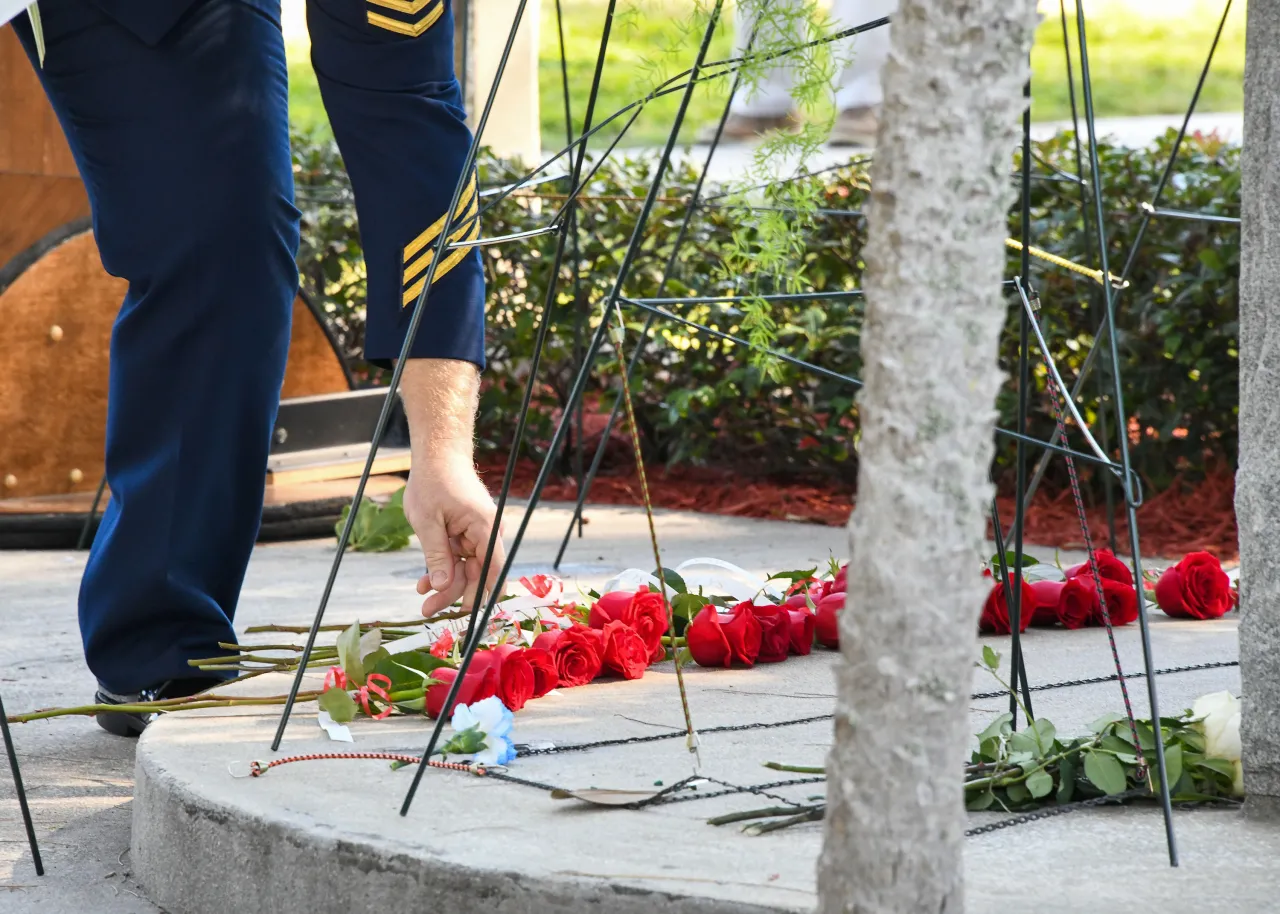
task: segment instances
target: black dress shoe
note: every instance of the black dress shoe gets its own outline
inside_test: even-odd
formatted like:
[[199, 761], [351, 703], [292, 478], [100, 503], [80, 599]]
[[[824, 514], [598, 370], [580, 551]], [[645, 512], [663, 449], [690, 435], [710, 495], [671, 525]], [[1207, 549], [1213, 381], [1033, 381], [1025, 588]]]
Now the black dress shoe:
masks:
[[[131, 705], [141, 702], [186, 697], [219, 685], [225, 680], [206, 677], [169, 680], [159, 686], [136, 693], [128, 694], [113, 693], [100, 684], [95, 696], [95, 704]], [[157, 716], [159, 712], [100, 712], [94, 717], [101, 728], [114, 735], [130, 738], [137, 738]]]

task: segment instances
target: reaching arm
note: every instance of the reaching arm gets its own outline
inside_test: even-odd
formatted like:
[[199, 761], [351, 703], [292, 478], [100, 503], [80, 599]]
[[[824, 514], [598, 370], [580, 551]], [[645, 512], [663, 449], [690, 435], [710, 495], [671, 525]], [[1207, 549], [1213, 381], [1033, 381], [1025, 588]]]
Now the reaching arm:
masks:
[[[464, 597], [464, 608], [473, 605], [480, 582], [481, 568], [495, 519], [495, 505], [474, 467], [474, 422], [478, 401], [479, 373], [475, 365], [465, 361], [442, 359], [410, 359], [401, 378], [401, 391], [409, 426], [412, 456], [411, 471], [404, 498], [405, 514], [421, 541], [427, 572], [418, 582], [418, 593], [428, 595], [421, 610], [428, 617]], [[505, 558], [501, 535], [496, 542], [485, 588], [492, 589]]]

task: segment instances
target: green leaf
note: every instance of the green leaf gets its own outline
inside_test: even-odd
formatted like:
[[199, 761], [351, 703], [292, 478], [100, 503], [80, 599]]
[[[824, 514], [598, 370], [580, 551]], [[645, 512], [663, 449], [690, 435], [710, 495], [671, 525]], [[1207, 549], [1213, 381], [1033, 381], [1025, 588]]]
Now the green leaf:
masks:
[[1089, 725], [1089, 729], [1096, 734], [1101, 734], [1109, 726], [1119, 721], [1125, 720], [1124, 715], [1112, 712], [1102, 716]]
[[[804, 581], [814, 577], [818, 571], [816, 565], [814, 568], [803, 570], [797, 570], [783, 571], [772, 574], [767, 580], [771, 582], [775, 580], [786, 580], [794, 583], [800, 581]], [[838, 564], [834, 566], [836, 570], [831, 572], [833, 575], [838, 572]]]
[[[671, 569], [663, 567], [661, 579], [670, 588], [680, 594], [687, 593], [687, 585], [681, 576]], [[653, 577], [659, 577], [656, 568], [653, 573]]]
[[1034, 734], [1028, 730], [1023, 730], [1012, 733], [1009, 739], [1010, 748], [1017, 753], [1025, 753], [1032, 757], [1037, 757], [1040, 753]]
[[1058, 803], [1063, 804], [1070, 802], [1074, 795], [1077, 772], [1076, 760], [1069, 756], [1059, 762], [1059, 784], [1056, 798]]
[[[378, 650], [381, 645], [382, 639], [382, 632], [380, 628], [373, 627], [360, 638], [358, 653], [361, 660]], [[365, 664], [366, 668], [371, 668], [373, 664]]]
[[1002, 737], [1008, 735], [1010, 731], [1009, 726], [1012, 720], [1012, 713], [1006, 712], [997, 717], [977, 736], [980, 744], [994, 737]]
[[1047, 752], [1051, 750], [1056, 739], [1056, 729], [1052, 722], [1046, 718], [1038, 718], [1031, 723], [1031, 728], [1039, 734], [1041, 742]]
[[1084, 768], [1086, 776], [1095, 787], [1107, 795], [1114, 795], [1125, 791], [1127, 781], [1123, 767], [1115, 757], [1106, 753], [1090, 751], [1085, 753]]
[[1182, 747], [1175, 743], [1165, 747], [1165, 762], [1167, 781], [1170, 785], [1176, 785], [1182, 776], [1183, 766]]
[[318, 700], [318, 704], [321, 709], [327, 711], [332, 719], [338, 723], [348, 723], [356, 717], [358, 710], [357, 704], [344, 689], [331, 688], [323, 693]]
[[693, 661], [693, 656], [690, 650], [686, 646], [685, 648], [681, 648], [674, 658], [677, 666], [683, 667]]
[[360, 626], [357, 620], [337, 638], [337, 646], [339, 663], [351, 683], [357, 686], [365, 685], [365, 674], [360, 658], [360, 649], [361, 637]]
[[988, 669], [994, 671], [999, 669], [1000, 661], [1000, 654], [988, 645], [984, 645], [982, 650], [983, 662]]
[[1018, 805], [1022, 805], [1028, 802], [1032, 799], [1032, 795], [1027, 787], [1021, 783], [1012, 783], [1006, 789], [1006, 793], [1011, 803]]
[[[421, 712], [425, 710], [425, 694], [423, 697], [395, 703], [396, 708], [406, 713], [410, 713]], [[436, 684], [431, 679], [427, 681]]]
[[966, 808], [970, 811], [980, 811], [988, 809], [995, 802], [995, 795], [989, 788], [966, 802]]
[[979, 748], [979, 753], [982, 760], [993, 762], [1000, 760], [1001, 740], [997, 735], [981, 741]]
[[[1007, 569], [1014, 569], [1018, 567], [1017, 560], [1017, 556], [1015, 551], [1008, 551], [1005, 553], [1004, 564]], [[1023, 553], [1021, 567], [1028, 567], [1034, 565], [1040, 564], [1039, 560], [1025, 553]], [[995, 573], [997, 568], [998, 569], [1001, 563], [1001, 557], [998, 552], [990, 558], [989, 565]]]
[[401, 691], [419, 687], [432, 680], [431, 674], [435, 669], [453, 666], [443, 659], [422, 651], [409, 651], [380, 659], [374, 671], [388, 677], [392, 683], [391, 691]]
[[1038, 799], [1045, 797], [1052, 791], [1054, 786], [1053, 777], [1042, 768], [1030, 773], [1025, 782], [1027, 789], [1032, 797]]
[[1199, 762], [1196, 767], [1203, 769], [1207, 769], [1230, 779], [1234, 779], [1234, 765], [1231, 761], [1224, 759], [1212, 757], [1208, 757]]

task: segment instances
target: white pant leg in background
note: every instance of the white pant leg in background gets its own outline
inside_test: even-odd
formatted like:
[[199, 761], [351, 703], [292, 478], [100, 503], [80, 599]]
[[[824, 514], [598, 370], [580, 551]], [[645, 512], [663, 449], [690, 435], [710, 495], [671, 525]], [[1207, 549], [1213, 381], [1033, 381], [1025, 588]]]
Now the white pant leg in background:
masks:
[[[754, 117], [779, 117], [787, 114], [793, 107], [791, 93], [793, 82], [792, 68], [783, 57], [778, 64], [769, 68], [761, 77], [753, 92], [744, 87], [735, 94], [731, 108], [732, 113]], [[754, 20], [737, 7], [735, 11], [734, 29], [735, 33], [734, 57], [745, 56], [754, 26]], [[796, 0], [770, 0], [777, 5], [798, 5]], [[764, 35], [760, 40], [766, 40]]]
[[[880, 73], [889, 51], [889, 34], [886, 26], [856, 36], [841, 44], [840, 53], [847, 58], [851, 52], [852, 60], [841, 75], [836, 97], [839, 110], [879, 105], [882, 100]], [[732, 110], [735, 114], [760, 117], [775, 117], [785, 115], [792, 107], [792, 68], [784, 62], [767, 70], [760, 80], [754, 93], [740, 90], [733, 101]], [[831, 9], [833, 24], [836, 29], [848, 28], [891, 14], [896, 8], [896, 0], [832, 0]], [[736, 14], [734, 56], [744, 56], [754, 22], [747, 16]], [[779, 4], [795, 4], [798, 0], [773, 0]]]
[[[854, 36], [841, 50], [846, 59], [851, 50], [852, 60], [842, 74], [836, 96], [837, 107], [841, 110], [881, 105], [883, 98], [881, 71], [889, 53], [889, 26], [883, 26]], [[832, 16], [837, 29], [850, 28], [886, 16], [892, 16], [896, 8], [896, 0], [832, 0]]]

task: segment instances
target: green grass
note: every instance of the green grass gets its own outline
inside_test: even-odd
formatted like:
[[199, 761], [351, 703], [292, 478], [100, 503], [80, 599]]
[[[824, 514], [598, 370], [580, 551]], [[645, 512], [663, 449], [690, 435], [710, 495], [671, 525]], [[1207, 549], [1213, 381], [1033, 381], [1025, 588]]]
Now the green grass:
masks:
[[[1186, 108], [1223, 8], [1220, 3], [1207, 3], [1160, 19], [1115, 5], [1089, 15], [1089, 51], [1097, 117], [1182, 113]], [[625, 0], [619, 7], [640, 6], [642, 15], [629, 16], [614, 27], [595, 122], [642, 96], [656, 80], [655, 73], [676, 73], [692, 61], [697, 39], [685, 39], [686, 50], [678, 54], [664, 52], [681, 38], [681, 20], [660, 10], [676, 8], [666, 0]], [[1060, 20], [1056, 6], [1047, 9], [1032, 55], [1033, 118], [1038, 121], [1068, 120], [1070, 111]], [[562, 0], [567, 64], [573, 117], [581, 123], [598, 48], [604, 5], [600, 0]], [[1197, 111], [1239, 111], [1242, 106], [1245, 7], [1238, 2], [1233, 8]], [[544, 147], [562, 145], [565, 134], [559, 43], [553, 0], [543, 0], [539, 78]], [[305, 47], [290, 48], [291, 114], [299, 127], [328, 127]], [[662, 143], [679, 101], [676, 94], [650, 104], [629, 131], [623, 145], [656, 145]], [[718, 117], [728, 85], [714, 82], [697, 92], [690, 108], [686, 138]], [[711, 50], [712, 60], [731, 56], [729, 28], [722, 25]], [[1073, 69], [1078, 84], [1080, 74], [1078, 50], [1073, 47]], [[1069, 23], [1074, 27], [1073, 13], [1068, 9]]]

